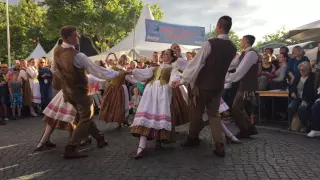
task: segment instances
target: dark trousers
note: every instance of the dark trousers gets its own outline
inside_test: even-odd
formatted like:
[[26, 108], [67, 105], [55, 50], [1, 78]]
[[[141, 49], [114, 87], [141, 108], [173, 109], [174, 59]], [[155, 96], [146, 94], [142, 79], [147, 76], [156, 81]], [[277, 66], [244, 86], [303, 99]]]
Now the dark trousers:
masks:
[[300, 99], [291, 99], [289, 104], [287, 112], [288, 112], [288, 121], [291, 122], [292, 122], [292, 120], [295, 112], [296, 113], [298, 110], [299, 120], [300, 118], [300, 123], [302, 126], [307, 127], [308, 125], [308, 106], [302, 106], [301, 102], [303, 101]]
[[69, 97], [68, 102], [74, 106], [77, 111], [79, 115], [79, 123], [78, 123], [76, 128], [73, 132], [70, 139], [69, 140], [68, 145], [75, 146], [79, 145], [81, 141], [87, 138], [88, 138], [89, 133], [93, 138], [98, 139], [102, 138], [103, 136], [97, 128], [95, 124], [92, 120], [92, 118], [94, 114], [93, 104], [92, 100], [88, 95], [84, 94], [80, 96], [78, 96], [82, 98], [74, 97]]
[[311, 129], [316, 131], [320, 131], [320, 101], [318, 101], [312, 106], [311, 110], [312, 108], [312, 122]]
[[[239, 129], [244, 132], [248, 131], [249, 127], [249, 126], [251, 123], [250, 119], [246, 111], [246, 109], [250, 110], [254, 107], [250, 104], [250, 101], [244, 100], [244, 92], [237, 92], [232, 107], [232, 116], [235, 121], [236, 124]], [[252, 112], [251, 110], [250, 114]]]
[[198, 89], [198, 93], [194, 94], [195, 101], [193, 101], [192, 99], [190, 109], [191, 107], [191, 120], [189, 128], [189, 137], [192, 138], [198, 138], [199, 136], [200, 131], [204, 128], [204, 122], [202, 118], [202, 117], [205, 110], [206, 108], [210, 124], [212, 136], [215, 143], [223, 143], [222, 129], [220, 116], [219, 115], [219, 110], [221, 95], [221, 91], [220, 93], [209, 91], [211, 90]]
[[41, 105], [43, 109], [49, 104], [51, 100], [52, 94], [51, 84], [40, 83], [40, 87], [41, 99]]

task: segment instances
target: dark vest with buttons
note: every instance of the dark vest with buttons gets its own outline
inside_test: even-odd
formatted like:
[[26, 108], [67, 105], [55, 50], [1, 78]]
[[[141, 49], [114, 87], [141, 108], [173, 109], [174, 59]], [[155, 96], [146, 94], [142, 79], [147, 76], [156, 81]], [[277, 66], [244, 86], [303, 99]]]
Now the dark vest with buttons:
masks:
[[229, 40], [225, 40], [217, 38], [216, 38], [208, 40], [208, 43], [209, 41], [211, 47], [211, 51], [205, 61], [205, 65], [203, 67], [200, 71], [197, 78], [196, 77], [195, 85], [199, 88], [206, 90], [209, 90], [215, 93], [220, 94], [221, 94], [224, 88], [225, 78], [226, 74], [231, 63], [236, 53], [236, 48], [234, 44]]
[[257, 57], [256, 64], [253, 64], [248, 71], [239, 81], [239, 86], [238, 90], [239, 92], [250, 91], [254, 91], [258, 90], [258, 61], [259, 55], [255, 50], [251, 49], [250, 48], [242, 57], [240, 56], [239, 58], [240, 62], [242, 61], [248, 52], [252, 51], [255, 53], [257, 53]]

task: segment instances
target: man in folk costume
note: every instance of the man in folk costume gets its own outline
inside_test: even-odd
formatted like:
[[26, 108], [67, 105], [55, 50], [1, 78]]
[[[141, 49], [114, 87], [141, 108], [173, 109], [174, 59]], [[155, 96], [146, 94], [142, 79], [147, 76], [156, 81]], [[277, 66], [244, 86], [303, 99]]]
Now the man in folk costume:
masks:
[[80, 118], [76, 128], [73, 132], [65, 149], [64, 156], [65, 159], [72, 159], [86, 157], [88, 156], [84, 154], [80, 154], [76, 149], [76, 146], [80, 144], [81, 140], [87, 138], [89, 134], [97, 140], [97, 145], [100, 149], [108, 144], [104, 139], [103, 133], [101, 134], [92, 120], [93, 114], [93, 107], [92, 100], [88, 94], [88, 81], [85, 71], [101, 79], [111, 79], [117, 76], [124, 76], [124, 73], [119, 73], [115, 71], [105, 69], [97, 65], [84, 54], [76, 50], [75, 47], [79, 42], [79, 35], [76, 28], [72, 26], [65, 26], [61, 28], [60, 33], [63, 43], [55, 48], [54, 53], [54, 57], [53, 68], [53, 73], [57, 75], [61, 83], [64, 99], [74, 106]]
[[251, 108], [247, 110], [253, 110], [252, 104], [255, 99], [255, 92], [258, 88], [258, 65], [259, 55], [252, 47], [255, 41], [255, 37], [251, 35], [245, 35], [241, 41], [241, 47], [243, 51], [239, 57], [239, 66], [237, 67], [235, 72], [230, 74], [230, 75], [226, 80], [227, 83], [238, 83], [238, 88], [237, 93], [234, 100], [232, 108], [232, 115], [240, 131], [236, 136], [238, 138], [247, 138], [258, 133], [254, 125], [251, 121], [245, 109], [245, 106]]
[[217, 38], [210, 39], [206, 41], [200, 50], [184, 71], [182, 75], [182, 81], [174, 83], [178, 86], [182, 84], [190, 84], [192, 86], [192, 105], [191, 109], [192, 113], [192, 118], [189, 129], [189, 133], [187, 141], [181, 145], [187, 147], [196, 146], [200, 144], [199, 135], [204, 126], [204, 121], [201, 119], [206, 107], [211, 129], [212, 135], [215, 142], [215, 147], [214, 154], [221, 157], [225, 156], [224, 142], [222, 134], [222, 130], [221, 121], [219, 115], [219, 109], [222, 92], [224, 88], [225, 78], [228, 68], [236, 53], [236, 46], [229, 40], [228, 35], [232, 25], [232, 19], [228, 16], [224, 16], [219, 19], [216, 28]]

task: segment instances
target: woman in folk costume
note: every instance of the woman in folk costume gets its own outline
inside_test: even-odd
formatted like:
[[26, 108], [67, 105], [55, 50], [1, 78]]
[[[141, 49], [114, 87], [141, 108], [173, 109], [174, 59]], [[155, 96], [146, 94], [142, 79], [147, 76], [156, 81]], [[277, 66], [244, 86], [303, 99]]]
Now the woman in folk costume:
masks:
[[[53, 87], [57, 87], [58, 92], [51, 101], [42, 113], [45, 115], [44, 120], [45, 124], [46, 122], [45, 130], [41, 139], [38, 145], [33, 151], [41, 151], [47, 148], [51, 148], [57, 146], [50, 141], [50, 136], [55, 129], [63, 130], [72, 133], [78, 123], [79, 119], [77, 112], [74, 106], [64, 100], [62, 90], [53, 83]], [[101, 81], [102, 80], [90, 74], [87, 74], [89, 87]], [[88, 137], [79, 144], [81, 145], [91, 144], [91, 138]], [[60, 82], [57, 76], [55, 83], [59, 83]]]
[[180, 78], [177, 70], [172, 67], [171, 63], [176, 60], [174, 53], [171, 49], [167, 49], [165, 53], [163, 60], [163, 64], [158, 67], [154, 67], [143, 69], [135, 69], [131, 72], [133, 76], [136, 80], [141, 81], [148, 79], [150, 79], [146, 86], [139, 105], [137, 109], [135, 117], [132, 125], [131, 126], [131, 133], [133, 136], [140, 137], [140, 141], [135, 159], [139, 159], [143, 157], [145, 152], [146, 144], [147, 139], [150, 140], [154, 139], [161, 142], [166, 142], [171, 141], [172, 133], [171, 109], [170, 109], [172, 98], [172, 90], [171, 85], [173, 81]]
[[[35, 65], [35, 61], [33, 58], [28, 61], [28, 66], [26, 70], [27, 74], [29, 78], [30, 90], [31, 88], [32, 96], [32, 101], [34, 106], [37, 107], [39, 114], [41, 110], [40, 103], [41, 105], [41, 100], [40, 85], [37, 77], [39, 73], [37, 68]], [[35, 116], [38, 114], [34, 113], [31, 115]]]
[[[189, 122], [190, 117], [189, 116], [187, 103], [188, 101], [188, 93], [187, 88], [183, 85], [172, 89], [172, 101], [171, 105], [172, 113], [172, 122], [173, 126], [178, 126]], [[177, 58], [177, 60], [172, 64], [174, 68], [178, 70], [180, 75], [187, 66], [188, 62], [185, 57], [182, 56], [180, 47], [177, 43], [173, 43], [175, 44], [172, 44], [171, 49], [175, 54]]]
[[75, 128], [78, 121], [77, 112], [75, 108], [69, 103], [64, 101], [62, 89], [54, 96], [54, 97], [42, 113], [45, 115], [44, 120], [45, 124], [46, 122], [45, 130], [41, 139], [39, 143], [35, 149], [34, 148], [34, 152], [45, 150], [47, 148], [52, 148], [57, 146], [50, 141], [50, 137], [54, 130], [57, 129], [63, 130], [72, 133]]
[[[102, 102], [99, 114], [99, 120], [103, 120], [107, 122], [115, 122], [119, 123], [117, 128], [121, 128], [121, 124], [127, 124], [126, 117], [128, 117], [129, 113], [129, 97], [128, 90], [125, 84], [125, 78], [120, 76], [119, 76], [109, 81], [108, 86], [104, 92], [104, 94], [102, 98]], [[118, 61], [118, 65], [112, 67], [111, 69], [118, 71], [125, 71], [125, 70], [124, 66], [126, 62], [126, 56], [122, 55], [120, 59]], [[116, 57], [114, 58], [117, 59], [115, 54], [111, 52], [108, 56], [112, 54]]]
[[[23, 90], [23, 100], [24, 106], [30, 107], [29, 108], [31, 117], [32, 116], [37, 116], [37, 114], [35, 112], [34, 108], [32, 104], [32, 101], [33, 93], [32, 93], [29, 81], [29, 77], [27, 71], [27, 61], [25, 60], [21, 60], [20, 63], [20, 70], [18, 78], [18, 80], [22, 82]], [[40, 90], [39, 88], [39, 92], [40, 94]]]

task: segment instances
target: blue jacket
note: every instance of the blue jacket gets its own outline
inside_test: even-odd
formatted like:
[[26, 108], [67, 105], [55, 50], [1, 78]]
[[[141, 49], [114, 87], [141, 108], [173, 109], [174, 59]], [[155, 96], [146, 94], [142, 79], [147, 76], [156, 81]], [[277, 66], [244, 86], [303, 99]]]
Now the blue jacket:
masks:
[[309, 57], [303, 56], [301, 60], [297, 60], [296, 58], [292, 58], [288, 60], [287, 69], [287, 73], [292, 72], [295, 78], [296, 79], [300, 78], [301, 75], [298, 69], [298, 65], [302, 62], [306, 61], [310, 62], [311, 61], [307, 58]]

